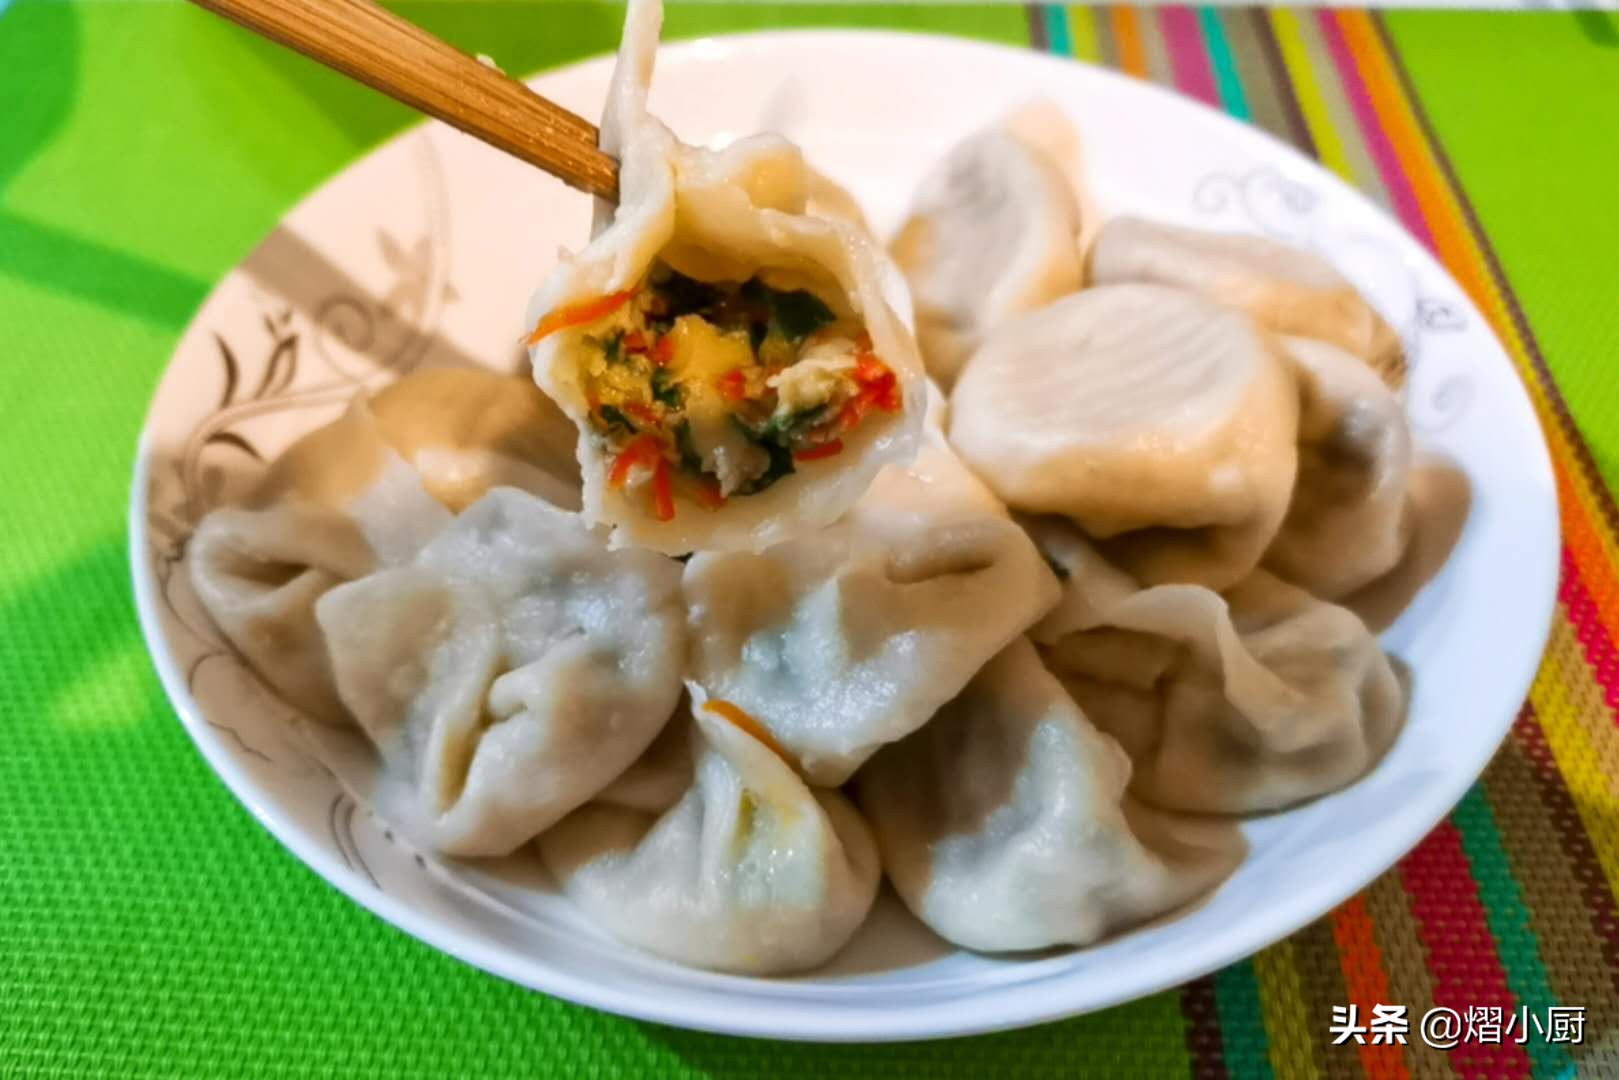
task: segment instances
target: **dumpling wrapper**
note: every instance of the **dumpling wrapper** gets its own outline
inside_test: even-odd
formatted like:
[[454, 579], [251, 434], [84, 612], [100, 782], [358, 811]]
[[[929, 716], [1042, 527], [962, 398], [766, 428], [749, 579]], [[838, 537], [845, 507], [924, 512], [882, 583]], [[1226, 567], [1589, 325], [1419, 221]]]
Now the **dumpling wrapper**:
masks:
[[581, 509], [581, 482], [575, 447], [577, 431], [560, 409], [525, 376], [496, 374], [462, 369], [442, 368], [419, 370], [378, 391], [369, 404], [385, 439], [418, 473], [430, 495], [457, 514], [495, 487], [517, 487], [569, 511]]
[[981, 670], [960, 694], [921, 730], [879, 752], [857, 775], [858, 800], [876, 835], [885, 870], [909, 908], [936, 933], [963, 947], [989, 952], [1090, 944], [1111, 933], [1159, 916], [1208, 891], [1234, 868], [1241, 856], [1241, 841], [1232, 827], [1177, 819], [1125, 803], [1130, 762], [1113, 739], [1096, 731], [1058, 682], [1043, 666], [1032, 643], [1021, 637]]
[[1045, 147], [1074, 137], [1066, 118], [1053, 109], [1029, 110], [973, 135], [954, 147], [925, 177], [914, 196], [910, 213], [891, 243], [890, 252], [907, 279], [914, 301], [917, 337], [929, 375], [948, 391], [985, 335], [1000, 324], [1080, 288], [1082, 276], [1079, 240], [1082, 214], [1070, 179]]
[[1390, 661], [1359, 617], [1260, 570], [1222, 596], [1200, 586], [1164, 585], [1131, 592], [1127, 576], [1100, 568], [1094, 551], [1075, 559], [1086, 545], [1065, 522], [1045, 519], [1029, 523], [1047, 555], [1065, 568], [1068, 597], [1031, 632], [1050, 667], [1097, 728], [1116, 737], [1136, 766], [1130, 791], [1144, 803], [1171, 811], [1248, 813], [1282, 808], [1342, 787], [1364, 774], [1390, 747], [1404, 718], [1405, 690]]
[[[633, 788], [616, 784], [603, 799], [580, 808], [538, 839], [540, 857], [565, 894], [614, 937], [667, 958], [701, 968], [758, 975], [791, 973], [817, 967], [842, 948], [863, 922], [875, 898], [880, 876], [879, 860], [869, 828], [849, 802], [838, 792], [812, 790], [768, 744], [723, 714], [705, 708], [701, 690], [693, 686], [694, 716], [677, 718], [674, 734], [686, 744], [662, 737]], [[661, 813], [656, 810], [659, 771], [683, 778], [685, 791]]]
[[563, 506], [579, 505], [577, 468], [572, 459], [573, 428], [528, 380], [484, 372], [442, 369], [409, 374], [369, 399], [359, 394], [340, 418], [297, 439], [270, 465], [242, 506], [216, 509], [200, 522], [188, 545], [188, 572], [199, 601], [227, 639], [272, 691], [309, 717], [337, 725], [349, 722], [335, 692], [324, 645], [314, 621], [313, 603], [335, 585], [408, 560], [449, 523], [449, 515], [497, 484], [510, 484], [542, 494]]
[[685, 632], [677, 563], [653, 552], [608, 552], [603, 536], [577, 516], [513, 488], [491, 491], [459, 516], [411, 562], [335, 587], [318, 600], [315, 610], [342, 702], [380, 753], [383, 765], [371, 805], [420, 844], [446, 854], [476, 856], [509, 854], [592, 797], [634, 762], [664, 726], [679, 700]]
[[1322, 342], [1291, 337], [1282, 340], [1301, 386], [1300, 469], [1289, 514], [1265, 558], [1265, 567], [1319, 597], [1349, 607], [1375, 633], [1387, 628], [1441, 569], [1460, 538], [1470, 508], [1471, 492], [1466, 473], [1440, 454], [1416, 454], [1402, 402], [1356, 359]]
[[733, 497], [718, 509], [704, 509], [678, 495], [673, 519], [659, 522], [644, 500], [607, 484], [609, 464], [590, 428], [589, 407], [581, 371], [591, 358], [587, 325], [560, 330], [542, 339], [530, 352], [536, 381], [578, 426], [584, 509], [589, 520], [613, 526], [613, 546], [637, 545], [676, 555], [698, 550], [757, 550], [832, 523], [858, 499], [883, 464], [907, 461], [915, 452], [925, 407], [926, 382], [913, 338], [883, 292], [885, 276], [898, 277], [879, 248], [848, 222], [809, 212], [811, 190], [824, 194], [797, 148], [777, 135], [755, 135], [716, 151], [684, 144], [647, 111], [646, 102], [661, 21], [659, 0], [632, 0], [602, 122], [600, 146], [620, 160], [620, 204], [586, 247], [576, 255], [566, 255], [529, 304], [531, 325], [545, 313], [637, 286], [656, 259], [697, 280], [743, 282], [755, 276], [774, 289], [811, 291], [835, 312], [864, 324], [876, 354], [897, 376], [902, 401], [897, 413], [874, 411], [842, 439], [843, 450], [835, 457], [805, 466], [759, 493]]
[[187, 546], [188, 572], [197, 598], [219, 630], [269, 688], [303, 714], [326, 723], [342, 724], [348, 721], [335, 692], [324, 644], [314, 618], [314, 603], [332, 587], [409, 558], [450, 520], [450, 513], [428, 493], [419, 476], [386, 442], [363, 396], [337, 420], [292, 444], [269, 468], [246, 505], [217, 508], [200, 521]]
[[1245, 577], [1258, 563], [1285, 517], [1296, 477], [1298, 394], [1275, 344], [1245, 316], [1183, 291], [1148, 284], [1091, 288], [1001, 326], [980, 346], [951, 395], [949, 440], [961, 457], [1014, 511], [1067, 516], [1100, 542], [1107, 557], [1148, 582], [1191, 582], [1222, 589]]
[[706, 692], [739, 705], [760, 722], [811, 782], [829, 787], [843, 783], [876, 749], [913, 731], [956, 694], [977, 669], [1046, 612], [1057, 599], [1060, 587], [1036, 548], [993, 496], [950, 451], [932, 422], [923, 450], [909, 468], [888, 467], [842, 521], [814, 535], [757, 553], [697, 553], [685, 569], [684, 589], [689, 607], [691, 676]]
[[1405, 383], [1406, 363], [1400, 336], [1340, 273], [1315, 255], [1258, 236], [1208, 231], [1121, 216], [1105, 223], [1089, 251], [1089, 281], [1094, 284], [1154, 283], [1193, 291], [1245, 312], [1275, 333], [1324, 341], [1362, 359], [1391, 389], [1399, 390]]
[[1412, 439], [1402, 403], [1364, 363], [1328, 344], [1308, 339], [1291, 338], [1281, 341], [1300, 385], [1299, 468], [1288, 513], [1263, 560], [1267, 569], [1325, 600], [1339, 600], [1391, 571], [1407, 549], [1413, 531], [1408, 486], [1412, 462]]
[[816, 216], [842, 222], [862, 234], [871, 234], [872, 230], [859, 201], [844, 187], [828, 174], [805, 163], [806, 212]]
[[[213, 511], [198, 525], [187, 547], [187, 562], [192, 588], [210, 619], [266, 686], [302, 714], [325, 723], [342, 724], [348, 720], [335, 693], [323, 643], [313, 618], [314, 603], [332, 587], [370, 572], [377, 564], [376, 554], [354, 519], [341, 511], [292, 502], [263, 510], [229, 507]], [[426, 510], [444, 512], [428, 499]]]
[[1387, 573], [1342, 599], [1342, 604], [1357, 614], [1375, 633], [1388, 629], [1445, 565], [1465, 529], [1471, 505], [1471, 485], [1466, 473], [1449, 459], [1435, 453], [1420, 456], [1412, 466], [1407, 488], [1411, 536], [1398, 562]]

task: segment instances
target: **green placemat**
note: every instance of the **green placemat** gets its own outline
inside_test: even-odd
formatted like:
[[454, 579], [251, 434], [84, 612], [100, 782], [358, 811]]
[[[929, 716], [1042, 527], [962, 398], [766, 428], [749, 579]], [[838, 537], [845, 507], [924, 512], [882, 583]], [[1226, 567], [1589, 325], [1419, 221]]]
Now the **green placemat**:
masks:
[[[11, 729], [0, 746], [0, 1075], [428, 1075], [637, 1072], [975, 1075], [1030, 1069], [1073, 1075], [1418, 1076], [1619, 1071], [1619, 775], [1617, 522], [1608, 486], [1619, 473], [1619, 321], [1613, 253], [1619, 250], [1619, 29], [1608, 15], [1387, 14], [963, 5], [670, 5], [669, 36], [791, 25], [885, 26], [953, 33], [1073, 55], [1168, 83], [1271, 130], [1360, 185], [1431, 245], [1490, 315], [1520, 364], [1554, 444], [1567, 539], [1562, 605], [1546, 665], [1511, 739], [1455, 815], [1395, 869], [1315, 926], [1206, 980], [1101, 1014], [1014, 1034], [900, 1047], [801, 1047], [690, 1034], [608, 1017], [529, 993], [462, 966], [382, 924], [327, 887], [250, 820], [193, 751], [152, 675], [130, 610], [124, 516], [133, 448], [147, 399], [180, 330], [207, 290], [305, 191], [410, 120], [404, 111], [181, 3], [20, 1], [0, 11], [0, 327], [4, 327], [0, 592], [0, 703]], [[612, 48], [622, 11], [612, 3], [399, 3], [407, 17], [513, 71], [546, 67]], [[1332, 1005], [1436, 1006], [1585, 1007], [1584, 1042], [1456, 1047], [1330, 1045]]]

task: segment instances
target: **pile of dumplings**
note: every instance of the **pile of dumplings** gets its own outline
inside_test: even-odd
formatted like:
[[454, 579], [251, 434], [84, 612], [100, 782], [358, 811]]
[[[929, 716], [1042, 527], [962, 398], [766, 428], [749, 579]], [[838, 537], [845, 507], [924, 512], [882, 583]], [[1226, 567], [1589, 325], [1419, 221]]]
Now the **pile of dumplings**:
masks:
[[[1082, 200], [1066, 121], [1037, 109], [961, 142], [928, 175], [888, 253], [785, 140], [762, 135], [717, 152], [682, 145], [644, 110], [662, 11], [632, 2], [603, 128], [623, 162], [622, 203], [540, 294], [555, 295], [585, 274], [604, 292], [672, 244], [702, 244], [715, 265], [828, 271], [883, 338], [905, 405], [870, 453], [805, 479], [803, 490], [735, 527], [694, 517], [676, 534], [602, 513], [602, 464], [575, 417], [539, 388], [567, 384], [559, 356], [536, 350], [534, 377], [427, 369], [352, 403], [341, 419], [297, 441], [266, 472], [249, 500], [208, 514], [187, 548], [191, 584], [221, 632], [265, 684], [311, 722], [358, 733], [376, 750], [369, 807], [421, 850], [456, 859], [531, 858], [609, 935], [687, 966], [754, 974], [803, 972], [829, 960], [862, 926], [884, 877], [915, 916], [952, 944], [989, 953], [1085, 945], [1197, 901], [1241, 860], [1234, 816], [1288, 807], [1355, 781], [1390, 747], [1405, 714], [1406, 686], [1374, 636], [1444, 556], [1419, 513], [1399, 339], [1342, 278], [1316, 258], [1258, 240], [1096, 215]], [[915, 311], [887, 309], [874, 279], [896, 264], [910, 287]], [[760, 235], [814, 238], [758, 252]]]

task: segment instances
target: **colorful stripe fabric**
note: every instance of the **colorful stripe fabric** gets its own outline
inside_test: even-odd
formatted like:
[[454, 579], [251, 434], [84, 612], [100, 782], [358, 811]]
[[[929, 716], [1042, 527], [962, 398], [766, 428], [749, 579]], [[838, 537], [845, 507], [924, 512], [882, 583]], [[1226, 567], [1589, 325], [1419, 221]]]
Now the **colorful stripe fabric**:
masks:
[[[1236, 11], [1172, 6], [1098, 8], [1092, 17], [1120, 43], [1100, 58], [1136, 76], [1152, 78], [1268, 130], [1368, 193], [1438, 257], [1485, 313], [1518, 365], [1553, 446], [1566, 542], [1559, 622], [1548, 658], [1508, 747], [1451, 816], [1382, 880], [1329, 915], [1324, 924], [1181, 991], [1187, 1046], [1196, 1076], [1564, 1076], [1582, 1059], [1593, 1070], [1617, 1069], [1613, 1046], [1561, 1046], [1538, 1037], [1492, 1045], [1465, 1040], [1445, 1053], [1419, 1045], [1332, 1045], [1324, 1038], [1331, 1004], [1356, 1004], [1363, 1024], [1376, 1004], [1405, 1004], [1413, 1021], [1435, 1005], [1542, 1017], [1553, 1006], [1581, 1006], [1611, 1022], [1619, 1001], [1619, 925], [1613, 910], [1619, 878], [1619, 730], [1614, 723], [1619, 701], [1619, 515], [1485, 234], [1430, 125], [1381, 18], [1363, 11]], [[1168, 55], [1168, 72], [1155, 71], [1144, 57]], [[1050, 19], [1055, 9], [1034, 6], [1029, 19]], [[1057, 36], [1033, 39], [1054, 52]]]

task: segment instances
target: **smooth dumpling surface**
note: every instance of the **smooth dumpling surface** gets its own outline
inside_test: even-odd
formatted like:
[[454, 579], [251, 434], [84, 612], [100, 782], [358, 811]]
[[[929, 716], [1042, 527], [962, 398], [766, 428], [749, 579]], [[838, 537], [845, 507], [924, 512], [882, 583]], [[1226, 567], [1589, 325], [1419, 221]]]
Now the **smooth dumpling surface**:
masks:
[[638, 545], [676, 555], [698, 550], [756, 550], [830, 524], [858, 499], [882, 464], [909, 460], [917, 445], [927, 392], [915, 342], [885, 291], [899, 276], [872, 237], [844, 215], [825, 212], [827, 186], [810, 171], [797, 148], [778, 136], [759, 134], [715, 151], [683, 144], [645, 108], [662, 11], [656, 0], [633, 0], [602, 122], [601, 146], [620, 160], [620, 201], [598, 211], [598, 232], [580, 253], [565, 256], [529, 304], [534, 378], [578, 427], [584, 514], [613, 528], [614, 546]]
[[[567, 895], [615, 937], [673, 960], [698, 967], [751, 974], [783, 974], [817, 967], [844, 945], [862, 923], [874, 899], [881, 871], [870, 829], [840, 793], [811, 790], [767, 743], [748, 730], [744, 713], [704, 703], [676, 723], [691, 742], [684, 751], [664, 739], [643, 773], [674, 770], [685, 778], [685, 793], [662, 813], [643, 808], [644, 794], [628, 798], [615, 786], [612, 799], [585, 805], [538, 839], [542, 861]], [[657, 791], [659, 786], [643, 775], [636, 791]]]
[[1104, 542], [1107, 556], [1148, 582], [1193, 582], [1220, 589], [1240, 579], [1255, 567], [1285, 516], [1296, 472], [1297, 391], [1275, 345], [1246, 317], [1187, 292], [1150, 285], [1094, 287], [1003, 325], [979, 348], [951, 396], [949, 439], [961, 456], [1014, 511], [1064, 515]]
[[407, 566], [384, 570], [331, 590], [315, 606], [342, 701], [380, 752], [383, 767], [372, 805], [420, 843], [450, 855], [497, 855], [511, 852], [600, 791], [646, 749], [672, 713], [680, 695], [684, 631], [677, 562], [647, 551], [609, 552], [603, 536], [575, 515], [515, 489], [495, 489], [459, 516]]
[[430, 496], [419, 476], [388, 444], [363, 396], [338, 419], [295, 442], [270, 466], [245, 505], [215, 509], [199, 523], [187, 547], [187, 569], [197, 599], [228, 641], [272, 690], [306, 716], [328, 723], [346, 723], [314, 614], [314, 603], [331, 588], [385, 566], [406, 562], [451, 519], [448, 511]]
[[1375, 633], [1389, 628], [1433, 577], [1441, 571], [1465, 530], [1472, 501], [1471, 485], [1465, 472], [1453, 461], [1441, 455], [1423, 455], [1413, 462], [1407, 486], [1407, 504], [1410, 536], [1399, 561], [1388, 572], [1340, 601], [1362, 618]]
[[1274, 332], [1325, 341], [1363, 360], [1394, 390], [1404, 385], [1406, 365], [1400, 337], [1343, 276], [1315, 255], [1258, 236], [1207, 231], [1122, 216], [1105, 223], [1090, 248], [1089, 280], [1094, 284], [1157, 283], [1194, 291], [1244, 311]]
[[855, 229], [858, 233], [870, 235], [871, 228], [859, 201], [843, 186], [828, 174], [805, 163], [806, 211], [813, 215], [845, 223]]
[[1338, 600], [1389, 572], [1401, 560], [1413, 531], [1407, 488], [1412, 462], [1412, 439], [1401, 402], [1361, 361], [1319, 341], [1294, 338], [1281, 342], [1295, 370], [1300, 390], [1299, 469], [1287, 517], [1263, 560], [1267, 568], [1325, 600]]
[[291, 443], [259, 478], [242, 506], [217, 509], [200, 523], [187, 550], [193, 588], [213, 621], [275, 693], [310, 717], [335, 724], [348, 721], [337, 698], [312, 606], [328, 589], [377, 568], [406, 563], [460, 511], [494, 486], [516, 486], [574, 510], [580, 501], [573, 426], [528, 379], [464, 369], [430, 369], [407, 375], [368, 398], [358, 394], [341, 417]]
[[1127, 817], [1123, 796], [1131, 769], [1115, 740], [1097, 732], [1040, 660], [1030, 641], [1021, 637], [991, 662], [921, 730], [881, 751], [857, 776], [858, 800], [873, 827], [887, 874], [910, 909], [936, 933], [969, 949], [999, 951], [1090, 944], [1108, 933], [1156, 917], [1207, 890], [1234, 867], [1241, 850], [1233, 829], [1183, 823], [1138, 807]]
[[[1076, 196], [1060, 166], [1034, 141], [1002, 125], [972, 135], [950, 151], [923, 180], [914, 197], [910, 213], [889, 248], [906, 277], [913, 297], [918, 342], [929, 374], [948, 390], [985, 333], [1005, 321], [1080, 288], [1082, 272], [1078, 241], [1081, 224]], [[1052, 111], [1047, 122], [1066, 125], [1066, 120]]]
[[1084, 591], [1100, 580], [1104, 590], [1088, 603], [1066, 603], [1057, 610], [1082, 618], [1048, 619], [1033, 630], [1049, 666], [1098, 728], [1116, 737], [1136, 766], [1131, 791], [1145, 803], [1168, 810], [1241, 813], [1278, 809], [1336, 789], [1364, 774], [1390, 746], [1404, 717], [1405, 690], [1375, 638], [1357, 616], [1260, 570], [1222, 596], [1199, 586], [1165, 584], [1117, 599], [1117, 580], [1087, 573], [1074, 561], [1063, 588]]
[[738, 704], [759, 720], [813, 783], [839, 785], [877, 748], [914, 730], [958, 692], [978, 668], [1047, 611], [1059, 595], [1056, 580], [1033, 544], [988, 491], [962, 465], [934, 431], [911, 467], [886, 469], [846, 519], [816, 535], [757, 553], [700, 553], [689, 560], [683, 580], [689, 611], [691, 675], [707, 692]]
[[377, 392], [369, 403], [383, 437], [418, 473], [429, 493], [453, 512], [460, 512], [493, 487], [517, 487], [566, 509], [581, 508], [581, 483], [575, 448], [578, 432], [564, 414], [528, 377], [457, 368], [420, 369]]

